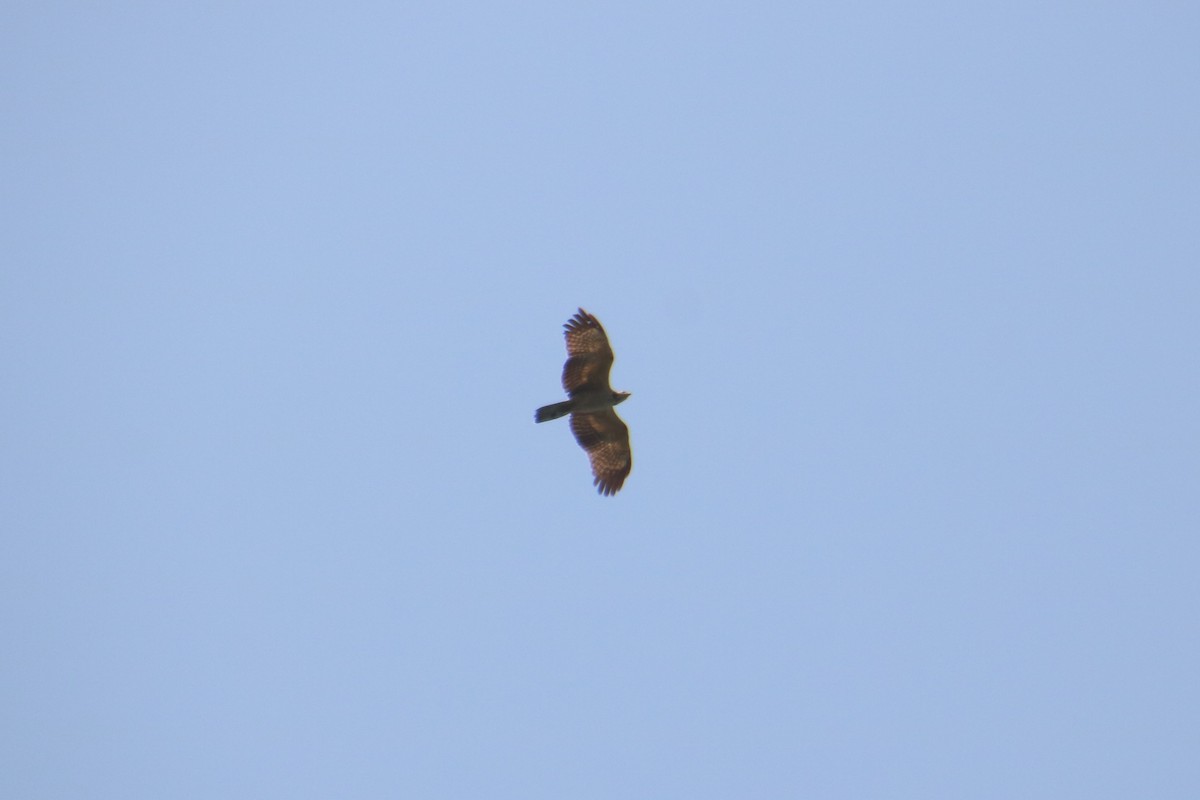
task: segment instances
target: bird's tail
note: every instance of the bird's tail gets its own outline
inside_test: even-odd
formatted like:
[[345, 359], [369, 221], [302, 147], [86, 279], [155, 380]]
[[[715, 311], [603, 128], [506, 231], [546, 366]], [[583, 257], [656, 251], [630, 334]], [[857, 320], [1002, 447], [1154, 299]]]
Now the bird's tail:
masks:
[[537, 409], [535, 413], [535, 422], [539, 423], [550, 420], [559, 418], [570, 413], [572, 409], [573, 401], [565, 401], [545, 406]]

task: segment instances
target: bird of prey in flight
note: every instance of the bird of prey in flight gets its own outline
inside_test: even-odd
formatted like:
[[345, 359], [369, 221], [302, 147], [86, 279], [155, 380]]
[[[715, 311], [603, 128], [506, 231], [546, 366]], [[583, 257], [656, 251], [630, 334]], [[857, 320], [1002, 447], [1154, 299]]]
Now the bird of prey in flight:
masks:
[[596, 318], [580, 308], [564, 326], [568, 357], [563, 368], [562, 384], [570, 399], [539, 408], [535, 411], [535, 421], [539, 423], [571, 414], [570, 427], [578, 443], [588, 453], [596, 486], [600, 494], [607, 496], [616, 495], [631, 470], [631, 451], [627, 427], [614, 411], [614, 407], [628, 398], [631, 393], [613, 391], [609, 383], [609, 374], [614, 358], [606, 333]]

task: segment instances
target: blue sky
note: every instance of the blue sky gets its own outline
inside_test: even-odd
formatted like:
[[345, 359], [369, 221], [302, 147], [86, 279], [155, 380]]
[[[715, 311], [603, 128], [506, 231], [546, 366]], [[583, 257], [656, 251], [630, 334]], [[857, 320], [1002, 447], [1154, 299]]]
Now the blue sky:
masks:
[[[864, 798], [1194, 798], [1200, 790], [1199, 484], [1200, 12], [1184, 3], [828, 3], [402, 4], [7, 4], [0, 16], [0, 71], [4, 100], [0, 294], [0, 605], [4, 634], [0, 796], [19, 798]], [[600, 498], [564, 422], [534, 426], [532, 409], [561, 398], [562, 324], [579, 305], [598, 315], [614, 343], [635, 469], [617, 498]]]

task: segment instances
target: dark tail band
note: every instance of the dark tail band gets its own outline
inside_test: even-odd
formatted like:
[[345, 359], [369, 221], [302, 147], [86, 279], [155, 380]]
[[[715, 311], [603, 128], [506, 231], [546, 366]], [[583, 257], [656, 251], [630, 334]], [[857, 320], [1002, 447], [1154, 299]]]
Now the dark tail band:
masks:
[[568, 400], [538, 408], [535, 413], [535, 422], [539, 423], [550, 420], [556, 419], [566, 415], [571, 412], [572, 401]]

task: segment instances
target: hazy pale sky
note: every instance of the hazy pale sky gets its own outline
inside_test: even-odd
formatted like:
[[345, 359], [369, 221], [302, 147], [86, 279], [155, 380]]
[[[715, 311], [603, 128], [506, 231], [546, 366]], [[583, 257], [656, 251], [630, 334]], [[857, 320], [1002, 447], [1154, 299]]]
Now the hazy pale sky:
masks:
[[[1185, 3], [435, 3], [8, 3], [0, 13], [0, 255], [0, 690], [0, 796], [15, 798], [688, 798], [1194, 798], [1200, 796], [1200, 358], [1200, 10]], [[634, 470], [617, 498], [600, 498], [565, 421], [534, 426], [533, 408], [561, 399], [562, 324], [580, 305], [600, 317], [617, 351], [612, 384], [634, 394], [620, 409], [632, 432]]]

